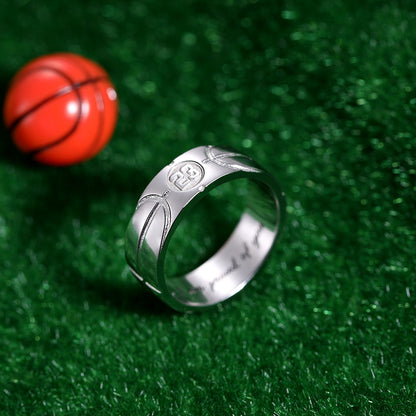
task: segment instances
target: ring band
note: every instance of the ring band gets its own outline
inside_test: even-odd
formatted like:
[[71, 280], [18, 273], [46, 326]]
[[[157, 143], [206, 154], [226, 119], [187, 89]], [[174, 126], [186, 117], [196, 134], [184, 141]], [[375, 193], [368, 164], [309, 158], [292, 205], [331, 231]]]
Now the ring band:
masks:
[[[180, 311], [198, 310], [224, 301], [241, 290], [257, 272], [281, 232], [285, 211], [285, 197], [276, 180], [249, 157], [228, 149], [211, 146], [200, 146], [185, 152], [158, 173], [145, 189], [139, 200], [135, 211], [127, 228], [125, 249], [127, 262], [133, 274], [155, 294], [174, 309]], [[181, 276], [165, 276], [165, 260], [171, 238], [182, 217], [200, 200], [221, 184], [243, 178], [247, 179], [250, 187], [250, 192], [246, 198], [244, 211], [237, 225], [226, 242], [212, 257], [192, 271]]]

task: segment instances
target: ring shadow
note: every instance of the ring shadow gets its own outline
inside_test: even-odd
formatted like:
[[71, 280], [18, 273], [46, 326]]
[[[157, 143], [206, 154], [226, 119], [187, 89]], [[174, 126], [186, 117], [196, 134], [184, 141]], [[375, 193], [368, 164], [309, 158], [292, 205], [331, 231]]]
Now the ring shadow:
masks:
[[[124, 257], [117, 246], [112, 252], [113, 263], [105, 254], [95, 260], [100, 274], [91, 276], [77, 268], [74, 256], [89, 256], [82, 251], [73, 252], [80, 243], [79, 238], [73, 236], [72, 222], [76, 219], [83, 234], [89, 229], [102, 229], [104, 223], [113, 229], [108, 232], [109, 244], [117, 238], [115, 230], [121, 227], [117, 213], [120, 207], [134, 207], [137, 197], [138, 189], [144, 188], [146, 179], [138, 170], [127, 166], [123, 170], [110, 168], [93, 172], [82, 167], [58, 169], [35, 166], [31, 168], [40, 171], [41, 186], [40, 197], [26, 202], [23, 217], [32, 218], [29, 229], [22, 229], [22, 235], [30, 234], [30, 242], [25, 242], [25, 249], [28, 245], [34, 250], [43, 250], [39, 241], [44, 241], [45, 235], [49, 235], [43, 257], [47, 258], [51, 270], [65, 270], [65, 273], [56, 272], [55, 277], [61, 286], [65, 287], [73, 295], [73, 299], [87, 300], [93, 302], [111, 304], [119, 309], [144, 314], [166, 314], [167, 310], [161, 302], [157, 302], [152, 294], [136, 282], [133, 276], [129, 282], [122, 278]], [[69, 233], [67, 237], [70, 241], [70, 248], [67, 253], [60, 247], [51, 243], [51, 239], [58, 240], [62, 233]], [[105, 201], [102, 205], [103, 210], [97, 215], [92, 211], [97, 202]], [[121, 273], [117, 276], [111, 275], [119, 264]], [[86, 241], [86, 247], [96, 244], [92, 236], [90, 242]], [[141, 179], [130, 181], [133, 176]]]
[[[65, 273], [55, 272], [55, 278], [61, 286], [66, 288], [76, 302], [90, 301], [90, 302], [110, 304], [120, 310], [147, 315], [171, 316], [177, 313], [165, 304], [132, 276], [130, 280], [125, 279], [122, 275], [126, 268], [121, 248], [115, 245], [111, 254], [114, 260], [108, 259], [108, 252], [96, 260], [100, 275], [91, 276], [77, 269], [74, 259], [77, 253], [67, 251], [50, 241], [58, 240], [62, 233], [69, 232], [70, 248], [75, 249], [81, 240], [73, 237], [72, 223], [75, 219], [84, 230], [103, 229], [103, 223], [109, 226], [108, 241], [124, 238], [124, 222], [121, 228], [118, 210], [126, 211], [125, 207], [131, 207], [131, 215], [138, 198], [138, 192], [145, 188], [149, 180], [143, 173], [131, 166], [125, 166], [121, 169], [114, 166], [102, 167], [95, 170], [82, 166], [63, 169], [24, 165], [24, 169], [39, 172], [37, 179], [42, 184], [35, 193], [40, 195], [24, 203], [23, 217], [33, 218], [28, 227], [25, 223], [21, 231], [22, 250], [30, 249], [36, 252], [42, 249], [41, 240], [49, 242], [41, 255], [49, 264], [50, 270], [65, 270]], [[220, 213], [220, 207], [211, 203], [208, 197], [206, 202], [214, 229], [225, 230], [226, 221]], [[105, 201], [101, 206], [101, 212], [96, 213], [97, 201]], [[89, 260], [89, 254], [80, 251], [78, 256], [85, 256], [87, 264]], [[94, 246], [96, 240], [92, 237], [91, 242], [86, 242], [87, 246]], [[119, 268], [119, 275], [113, 276]], [[30, 242], [26, 237], [30, 233]]]
[[[24, 215], [34, 219], [29, 229], [21, 230], [26, 236], [29, 231], [32, 241], [25, 244], [25, 249], [30, 248], [37, 250], [42, 246], [36, 243], [44, 238], [45, 233], [52, 234], [57, 240], [61, 232], [66, 231], [75, 218], [84, 229], [98, 229], [103, 227], [100, 217], [113, 229], [109, 233], [109, 241], [124, 237], [124, 222], [121, 229], [120, 219], [116, 214], [121, 207], [132, 207], [131, 215], [140, 192], [150, 180], [135, 167], [125, 166], [121, 170], [113, 166], [92, 171], [81, 166], [74, 169], [58, 169], [35, 166], [30, 169], [40, 170], [43, 185], [40, 198], [26, 202]], [[56, 280], [72, 294], [72, 298], [94, 302], [110, 304], [120, 310], [147, 315], [171, 316], [177, 313], [158, 298], [132, 276], [130, 280], [123, 279], [122, 274], [125, 267], [124, 256], [119, 246], [115, 246], [112, 255], [117, 257], [113, 262], [105, 255], [97, 260], [101, 275], [88, 277], [75, 266], [73, 260], [74, 253], [63, 252], [62, 248], [48, 243], [46, 256], [48, 260], [54, 262], [52, 269], [65, 270], [64, 274], [56, 273]], [[221, 230], [226, 229], [227, 221], [220, 213], [220, 207], [208, 198], [206, 202], [214, 229]], [[104, 210], [97, 214], [93, 213], [94, 207], [99, 200], [105, 200]], [[119, 264], [120, 275], [116, 276], [112, 275]], [[71, 240], [71, 247], [75, 247], [80, 240]], [[117, 236], [118, 228], [122, 234]], [[110, 215], [112, 220], [106, 220]], [[95, 245], [92, 239], [91, 245]]]

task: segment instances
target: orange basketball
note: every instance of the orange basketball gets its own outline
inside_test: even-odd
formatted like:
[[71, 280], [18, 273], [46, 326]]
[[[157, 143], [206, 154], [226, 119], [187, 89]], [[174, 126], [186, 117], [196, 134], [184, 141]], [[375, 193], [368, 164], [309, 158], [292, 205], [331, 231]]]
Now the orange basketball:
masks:
[[71, 165], [90, 159], [103, 149], [112, 137], [116, 124], [118, 112], [117, 93], [105, 70], [97, 64], [88, 59], [72, 53], [58, 53], [40, 57], [28, 63], [13, 78], [4, 103], [4, 121], [11, 134], [14, 142], [21, 151], [29, 155], [36, 161], [50, 165], [59, 166]]

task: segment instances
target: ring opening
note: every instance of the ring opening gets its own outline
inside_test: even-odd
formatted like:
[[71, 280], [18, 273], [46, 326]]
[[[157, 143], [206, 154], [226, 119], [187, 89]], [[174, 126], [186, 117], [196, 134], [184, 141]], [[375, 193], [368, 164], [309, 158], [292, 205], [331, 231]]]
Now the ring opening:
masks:
[[171, 238], [165, 260], [165, 273], [168, 290], [177, 301], [188, 306], [208, 306], [223, 301], [241, 290], [257, 272], [271, 248], [278, 232], [279, 220], [279, 203], [272, 189], [264, 183], [246, 179], [237, 179], [217, 186], [205, 197], [195, 205], [189, 207]]

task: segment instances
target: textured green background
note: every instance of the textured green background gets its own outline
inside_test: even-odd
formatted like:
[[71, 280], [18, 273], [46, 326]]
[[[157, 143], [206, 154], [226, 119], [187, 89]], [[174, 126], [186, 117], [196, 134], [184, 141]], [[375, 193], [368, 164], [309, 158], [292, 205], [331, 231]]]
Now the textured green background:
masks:
[[[36, 56], [57, 51], [73, 51], [95, 60], [108, 70], [120, 94], [120, 117], [112, 143], [94, 160], [72, 168], [56, 169], [28, 164], [14, 149], [3, 127], [0, 144], [0, 409], [1, 415], [412, 415], [416, 414], [415, 205], [416, 19], [414, 1], [177, 1], [0, 1], [0, 84], [3, 96], [10, 78], [25, 63]], [[178, 314], [171, 311], [136, 283], [124, 263], [124, 228], [145, 185], [161, 167], [181, 152], [200, 144], [223, 144], [245, 151], [276, 175], [288, 195], [288, 220], [283, 240], [275, 249], [266, 268], [241, 295], [231, 302], [202, 314]], [[183, 234], [184, 250], [196, 244]]]

